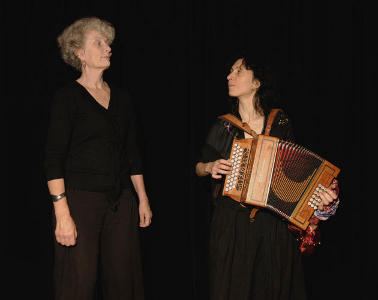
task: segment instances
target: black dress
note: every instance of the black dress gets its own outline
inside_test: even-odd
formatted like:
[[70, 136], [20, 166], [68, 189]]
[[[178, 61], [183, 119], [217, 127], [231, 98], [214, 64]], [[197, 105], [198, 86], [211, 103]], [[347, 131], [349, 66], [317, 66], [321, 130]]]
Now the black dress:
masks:
[[[301, 261], [301, 257], [296, 239], [288, 229], [287, 222], [277, 215], [267, 210], [260, 208], [255, 217], [255, 221], [251, 223], [249, 217], [252, 206], [243, 207], [237, 202], [219, 193], [215, 201], [215, 206], [212, 218], [209, 249], [210, 281], [210, 300], [245, 300], [249, 299], [258, 300], [290, 300], [295, 299], [306, 300], [305, 285]], [[222, 120], [217, 120], [210, 132], [203, 150], [200, 161], [205, 162], [214, 161], [221, 158], [228, 158], [234, 137], [244, 138], [243, 132], [235, 127], [231, 127]], [[271, 135], [287, 141], [293, 141], [293, 132], [290, 120], [284, 112], [279, 112], [272, 126]], [[266, 116], [265, 118], [264, 130], [266, 125]], [[223, 178], [221, 191], [223, 189]], [[240, 115], [236, 115], [240, 120]]]

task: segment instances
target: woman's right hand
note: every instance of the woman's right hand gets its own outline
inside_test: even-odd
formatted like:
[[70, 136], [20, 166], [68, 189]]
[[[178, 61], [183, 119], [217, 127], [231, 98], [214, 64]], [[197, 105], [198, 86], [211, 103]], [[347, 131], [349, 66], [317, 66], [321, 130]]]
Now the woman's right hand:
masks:
[[[77, 234], [76, 226], [71, 216], [66, 196], [57, 201], [53, 202], [54, 209], [56, 222], [55, 234], [56, 240], [59, 244], [66, 246], [72, 246], [76, 244]], [[65, 192], [64, 178], [57, 178], [59, 179], [54, 179], [47, 182], [49, 190], [51, 195], [59, 195]]]
[[60, 244], [64, 246], [72, 246], [76, 244], [77, 234], [76, 226], [73, 219], [72, 218], [69, 214], [61, 216], [56, 216], [56, 226], [55, 233], [56, 241]]
[[216, 179], [220, 179], [222, 176], [223, 175], [227, 175], [231, 174], [232, 167], [232, 163], [228, 160], [222, 159], [215, 160], [217, 161], [207, 163], [205, 168], [207, 173], [211, 174], [212, 177]]

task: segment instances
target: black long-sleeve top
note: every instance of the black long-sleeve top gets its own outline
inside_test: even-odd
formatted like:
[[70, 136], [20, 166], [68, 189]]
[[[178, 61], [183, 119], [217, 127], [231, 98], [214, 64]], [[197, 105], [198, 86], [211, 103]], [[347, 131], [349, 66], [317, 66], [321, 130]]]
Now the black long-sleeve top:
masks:
[[111, 94], [108, 109], [106, 109], [98, 103], [82, 85], [75, 81], [56, 92], [51, 104], [50, 115], [44, 163], [46, 177], [48, 181], [53, 179], [64, 178], [66, 188], [90, 191], [105, 192], [109, 194], [109, 198], [114, 204], [121, 190], [130, 186], [130, 175], [142, 174], [142, 161], [137, 145], [135, 116], [130, 97], [127, 93], [116, 87], [111, 85]]

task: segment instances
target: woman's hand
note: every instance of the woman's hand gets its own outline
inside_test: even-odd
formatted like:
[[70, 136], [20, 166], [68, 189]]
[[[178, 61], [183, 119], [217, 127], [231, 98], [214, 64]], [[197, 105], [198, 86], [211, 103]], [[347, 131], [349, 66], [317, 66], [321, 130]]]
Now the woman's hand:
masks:
[[232, 167], [232, 163], [228, 160], [222, 159], [218, 159], [220, 160], [215, 160], [217, 161], [207, 163], [205, 167], [205, 171], [210, 174], [211, 174], [212, 177], [216, 179], [220, 179], [222, 176], [223, 175], [227, 175], [231, 174]]
[[146, 227], [150, 225], [151, 224], [152, 214], [150, 207], [148, 198], [145, 189], [143, 175], [141, 174], [137, 174], [139, 175], [131, 175], [130, 177], [133, 184], [139, 200], [139, 215], [140, 219], [139, 226], [142, 227]]
[[322, 201], [319, 203], [318, 208], [321, 211], [325, 209], [325, 206], [331, 205], [338, 197], [339, 191], [338, 183], [337, 179], [334, 179], [329, 187], [324, 191], [320, 192], [320, 197]]
[[[56, 221], [55, 236], [58, 243], [64, 246], [72, 246], [76, 244], [77, 234], [76, 226], [71, 216], [66, 196], [63, 197], [63, 198], [55, 202], [53, 202]], [[51, 195], [57, 195], [61, 194], [65, 191], [63, 178], [60, 178], [48, 181], [48, 187]]]
[[145, 199], [141, 200], [140, 198], [139, 211], [139, 215], [140, 219], [139, 226], [142, 227], [148, 227], [151, 223], [152, 215], [152, 211], [151, 211], [148, 199]]
[[58, 243], [64, 246], [72, 246], [76, 244], [77, 234], [76, 226], [72, 218], [69, 214], [66, 214], [62, 216], [56, 216], [56, 223], [55, 236]]

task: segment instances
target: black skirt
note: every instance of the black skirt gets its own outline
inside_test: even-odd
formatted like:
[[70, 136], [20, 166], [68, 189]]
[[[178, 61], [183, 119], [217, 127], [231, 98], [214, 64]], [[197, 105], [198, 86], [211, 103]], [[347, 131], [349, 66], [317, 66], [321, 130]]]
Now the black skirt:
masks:
[[211, 226], [210, 247], [210, 299], [215, 300], [279, 300], [302, 300], [306, 300], [305, 284], [301, 260], [301, 255], [298, 248], [298, 243], [293, 235], [288, 229], [287, 222], [277, 215], [265, 209], [260, 209], [255, 216], [255, 221], [251, 223], [249, 217], [251, 208], [245, 208], [235, 201], [226, 197], [217, 199]]

